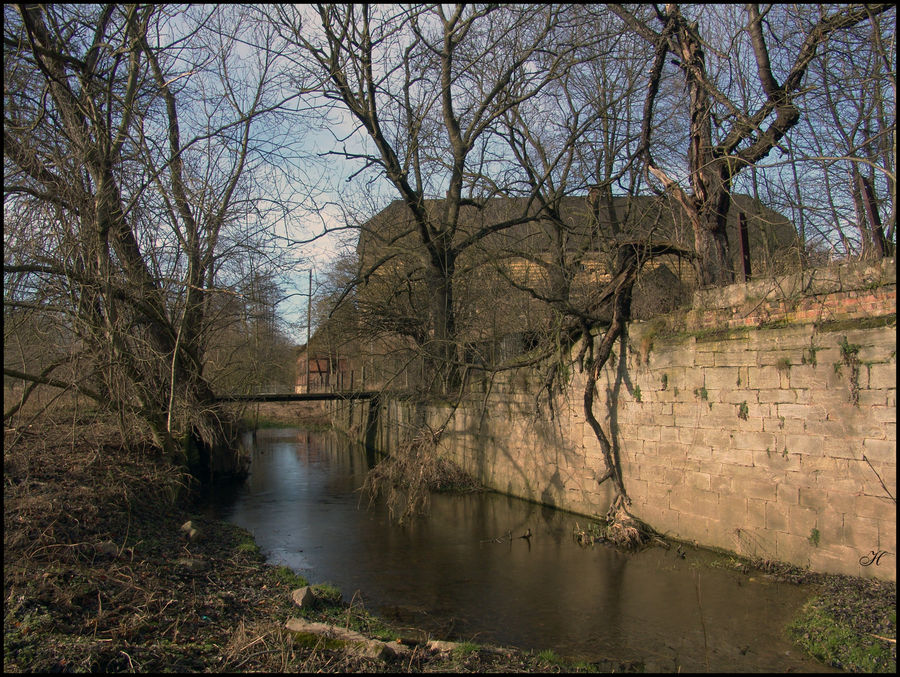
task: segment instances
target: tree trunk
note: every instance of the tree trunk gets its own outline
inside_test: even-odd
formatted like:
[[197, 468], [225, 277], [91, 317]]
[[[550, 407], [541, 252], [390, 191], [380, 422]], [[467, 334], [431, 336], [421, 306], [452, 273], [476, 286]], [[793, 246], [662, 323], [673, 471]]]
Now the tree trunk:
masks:
[[[726, 228], [727, 206], [724, 214], [718, 212], [714, 209], [708, 209], [701, 212], [693, 223], [695, 250], [698, 257], [699, 276], [700, 284], [704, 286], [724, 286], [730, 284], [735, 280], [729, 256], [730, 251]], [[724, 201], [730, 202], [730, 196], [725, 193]], [[717, 200], [714, 204], [721, 204], [723, 200]]]
[[452, 278], [455, 268], [455, 262], [450, 254], [446, 253], [439, 261], [432, 260], [426, 271], [426, 286], [428, 291], [432, 324], [432, 331], [429, 344], [426, 348], [427, 376], [431, 390], [437, 392], [447, 392], [458, 385], [458, 372], [456, 356], [456, 337], [455, 316], [453, 308], [453, 283]]

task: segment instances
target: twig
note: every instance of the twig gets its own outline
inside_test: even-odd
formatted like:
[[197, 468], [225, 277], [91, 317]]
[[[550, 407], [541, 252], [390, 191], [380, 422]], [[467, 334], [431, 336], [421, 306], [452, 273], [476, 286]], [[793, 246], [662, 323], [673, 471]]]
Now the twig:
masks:
[[867, 457], [863, 455], [863, 459], [869, 466], [875, 474], [885, 491], [891, 499], [896, 503], [896, 498], [891, 494], [880, 475], [875, 469], [869, 461]]
[[511, 534], [511, 530], [508, 530], [505, 537], [496, 537], [494, 538], [481, 540], [480, 543], [491, 543], [489, 542], [498, 543], [502, 543], [506, 541], [511, 541], [512, 539]]

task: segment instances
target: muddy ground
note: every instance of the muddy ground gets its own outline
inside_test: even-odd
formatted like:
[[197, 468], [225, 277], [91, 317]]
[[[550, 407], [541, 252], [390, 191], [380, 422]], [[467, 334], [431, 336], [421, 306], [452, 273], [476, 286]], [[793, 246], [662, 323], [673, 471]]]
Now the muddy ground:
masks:
[[[370, 615], [357, 600], [339, 600], [326, 594], [316, 609], [301, 612], [291, 601], [290, 591], [305, 582], [285, 569], [265, 564], [248, 533], [225, 523], [202, 520], [187, 478], [158, 457], [150, 444], [124, 445], [117, 427], [102, 417], [61, 408], [44, 412], [27, 427], [4, 429], [4, 672], [60, 671], [303, 672], [478, 672], [643, 671], [643, 664], [614, 661], [572, 664], [547, 651], [538, 654], [464, 644], [443, 652], [428, 651], [416, 629], [394, 627]], [[827, 576], [828, 611], [862, 636], [896, 637], [896, 585]], [[402, 639], [411, 650], [402, 658], [367, 657], [328, 642], [293, 635], [283, 627], [289, 617], [302, 616], [347, 627], [381, 639]], [[875, 639], [886, 662], [877, 668], [894, 671], [897, 644]], [[200, 530], [199, 538], [190, 541], [180, 527], [189, 519]], [[855, 664], [846, 662], [840, 667], [853, 671]]]

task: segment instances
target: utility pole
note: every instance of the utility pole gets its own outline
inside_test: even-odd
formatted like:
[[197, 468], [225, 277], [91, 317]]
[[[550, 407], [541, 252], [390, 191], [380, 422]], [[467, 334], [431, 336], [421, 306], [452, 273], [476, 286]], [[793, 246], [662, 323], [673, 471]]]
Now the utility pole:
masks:
[[307, 353], [306, 366], [306, 379], [307, 393], [310, 393], [310, 369], [309, 362], [311, 357], [310, 344], [311, 320], [311, 307], [312, 285], [312, 268], [309, 269], [308, 286], [307, 325], [307, 336], [306, 349]]

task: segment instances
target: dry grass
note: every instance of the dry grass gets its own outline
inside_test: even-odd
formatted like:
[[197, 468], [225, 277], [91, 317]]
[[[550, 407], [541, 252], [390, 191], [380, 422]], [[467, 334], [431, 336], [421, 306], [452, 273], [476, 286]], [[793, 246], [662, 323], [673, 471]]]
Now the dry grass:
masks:
[[380, 495], [385, 496], [391, 517], [401, 523], [415, 515], [427, 513], [431, 491], [475, 491], [479, 486], [471, 476], [454, 463], [440, 456], [438, 449], [438, 437], [428, 429], [418, 431], [392, 454], [384, 458], [369, 471], [362, 488], [363, 492], [373, 499]]

